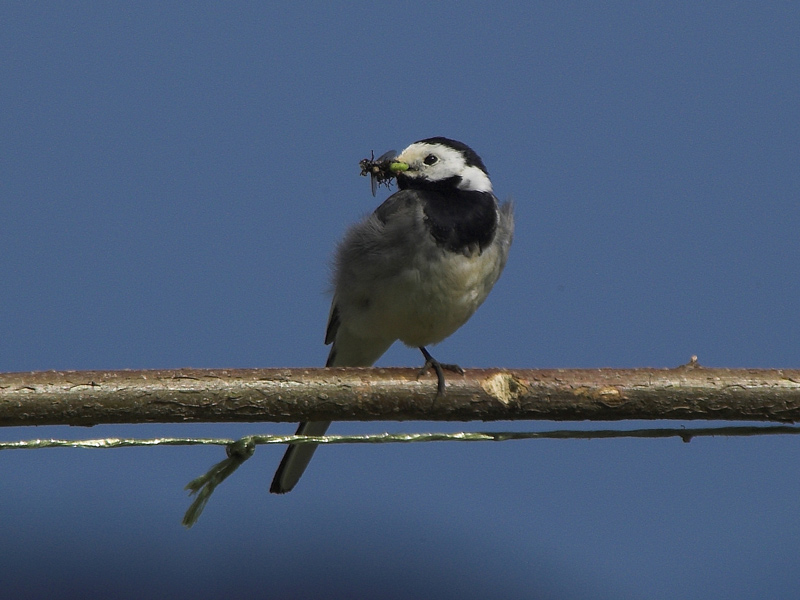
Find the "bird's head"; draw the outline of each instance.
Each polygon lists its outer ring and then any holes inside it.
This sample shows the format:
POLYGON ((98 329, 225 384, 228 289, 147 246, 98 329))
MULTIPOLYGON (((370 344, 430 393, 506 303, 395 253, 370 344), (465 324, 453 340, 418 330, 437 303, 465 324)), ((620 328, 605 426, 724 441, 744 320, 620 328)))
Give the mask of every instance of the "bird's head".
POLYGON ((481 159, 473 150, 463 143, 443 137, 433 137, 413 143, 400 153, 390 164, 389 168, 395 174, 399 189, 426 189, 443 191, 454 189, 465 191, 492 192, 492 186, 485 165, 481 159))

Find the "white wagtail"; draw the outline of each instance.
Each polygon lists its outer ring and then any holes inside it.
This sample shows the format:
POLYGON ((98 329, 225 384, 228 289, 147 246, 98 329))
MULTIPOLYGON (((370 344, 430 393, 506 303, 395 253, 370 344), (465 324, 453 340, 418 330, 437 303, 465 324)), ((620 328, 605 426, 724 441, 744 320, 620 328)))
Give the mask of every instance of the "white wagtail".
MULTIPOLYGON (((396 340, 420 349, 425 358, 425 369, 433 368, 437 375, 439 396, 444 392, 443 368, 460 371, 456 365, 446 365, 434 360, 425 347, 445 339, 466 322, 484 301, 504 268, 513 236, 513 211, 510 203, 498 204, 484 163, 472 149, 462 143, 439 136, 414 142, 386 166, 397 179, 398 190, 369 216, 349 229, 337 249, 334 265, 334 294, 324 343, 333 344, 325 366, 372 366, 396 340)), ((317 445, 290 445, 273 479, 270 492, 286 493, 294 487, 310 461, 317 445)), ((324 435, 331 422, 304 422, 298 428, 297 435, 324 435)))

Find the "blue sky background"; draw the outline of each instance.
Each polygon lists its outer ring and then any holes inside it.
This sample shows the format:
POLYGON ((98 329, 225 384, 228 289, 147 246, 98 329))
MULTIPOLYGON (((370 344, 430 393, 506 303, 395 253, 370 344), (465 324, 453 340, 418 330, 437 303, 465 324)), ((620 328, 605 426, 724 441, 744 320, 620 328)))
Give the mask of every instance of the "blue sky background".
MULTIPOLYGON (((317 366, 325 362, 328 259, 345 226, 378 205, 358 171, 359 159, 438 134, 465 141, 485 159, 499 197, 516 201, 517 235, 506 272, 485 305, 463 329, 434 349, 436 357, 468 367, 673 367, 695 355, 708 367, 799 367, 800 9, 795 3, 419 3, 137 3, 7 2, 0 7, 0 129, 0 370, 317 366)), ((636 599, 641 598, 796 598, 800 592, 800 439, 777 437, 742 439, 562 441, 324 447, 295 491, 280 498, 266 493, 283 448, 263 448, 215 493, 199 524, 188 532, 179 523, 190 501, 181 487, 222 458, 221 448, 21 451, 0 453, 2 582, 8 597, 369 597, 636 599)), ((227 437, 294 430, 293 424, 265 424, 5 428, 2 438, 203 435, 227 437)), ((561 428, 563 423, 343 423, 331 432, 561 428)), ((397 346, 379 364, 417 366, 420 353, 397 346)))

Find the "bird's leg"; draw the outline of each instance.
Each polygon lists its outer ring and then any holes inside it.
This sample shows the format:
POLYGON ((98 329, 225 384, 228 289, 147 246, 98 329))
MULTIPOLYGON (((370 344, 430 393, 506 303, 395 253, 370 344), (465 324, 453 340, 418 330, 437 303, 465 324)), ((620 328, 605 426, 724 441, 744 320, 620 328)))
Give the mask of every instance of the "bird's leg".
POLYGON ((425 347, 422 346, 418 348, 422 353, 426 361, 424 365, 418 374, 418 377, 426 373, 432 368, 435 372, 437 376, 437 397, 445 395, 445 380, 443 371, 448 370, 463 375, 464 371, 461 367, 455 364, 449 364, 441 363, 432 357, 425 347))

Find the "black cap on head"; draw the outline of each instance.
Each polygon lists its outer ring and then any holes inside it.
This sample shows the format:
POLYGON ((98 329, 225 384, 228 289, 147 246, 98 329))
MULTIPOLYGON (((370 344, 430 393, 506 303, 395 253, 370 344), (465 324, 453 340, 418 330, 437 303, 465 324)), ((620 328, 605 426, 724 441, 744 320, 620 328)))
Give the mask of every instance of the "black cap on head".
POLYGON ((481 158, 468 146, 461 142, 444 137, 439 136, 420 140, 416 143, 424 143, 441 144, 452 148, 460 152, 464 155, 467 166, 475 166, 479 168, 488 175, 488 171, 485 166, 481 158))

